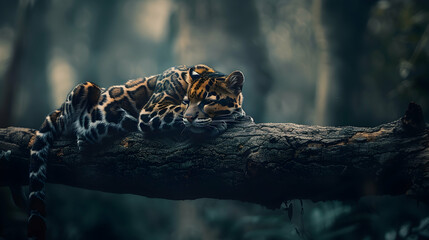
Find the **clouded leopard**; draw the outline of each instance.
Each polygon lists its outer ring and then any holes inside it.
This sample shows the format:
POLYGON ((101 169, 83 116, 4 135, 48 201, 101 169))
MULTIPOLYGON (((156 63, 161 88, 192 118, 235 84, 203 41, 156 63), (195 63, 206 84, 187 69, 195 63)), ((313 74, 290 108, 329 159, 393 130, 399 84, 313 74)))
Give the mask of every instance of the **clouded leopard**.
POLYGON ((214 136, 226 130, 228 124, 246 118, 242 106, 243 98, 242 91, 244 76, 240 71, 235 71, 228 75, 223 74, 205 65, 197 65, 191 67, 183 66, 173 67, 158 75, 130 80, 123 85, 113 86, 105 90, 90 82, 77 85, 70 93, 61 107, 48 115, 37 133, 31 152, 29 176, 29 204, 30 214, 28 222, 28 235, 30 239, 44 239, 46 232, 46 218, 44 185, 46 181, 46 172, 47 158, 50 146, 54 140, 63 135, 76 136, 78 148, 83 148, 87 144, 94 144, 99 142, 104 138, 117 133, 123 133, 135 131, 151 132, 166 131, 187 131, 197 134, 204 134, 214 136))

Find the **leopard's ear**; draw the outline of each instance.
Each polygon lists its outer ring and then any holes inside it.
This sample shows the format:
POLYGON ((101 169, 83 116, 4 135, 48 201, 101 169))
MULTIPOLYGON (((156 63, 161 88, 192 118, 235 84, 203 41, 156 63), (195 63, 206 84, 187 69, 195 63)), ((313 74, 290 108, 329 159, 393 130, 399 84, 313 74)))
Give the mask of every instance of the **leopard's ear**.
POLYGON ((244 74, 240 71, 234 71, 227 77, 226 81, 228 88, 234 92, 234 94, 238 94, 241 93, 244 81, 244 74))

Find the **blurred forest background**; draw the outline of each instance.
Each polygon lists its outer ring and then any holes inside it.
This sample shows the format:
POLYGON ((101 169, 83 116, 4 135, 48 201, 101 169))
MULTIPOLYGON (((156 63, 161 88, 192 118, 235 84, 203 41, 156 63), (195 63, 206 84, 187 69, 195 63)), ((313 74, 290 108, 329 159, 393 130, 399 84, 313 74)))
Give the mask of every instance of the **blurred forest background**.
MULTIPOLYGON (((258 122, 291 122, 303 124, 372 126, 395 120, 402 116, 409 101, 415 101, 423 107, 425 117, 429 120, 429 0, 216 0, 103 0, 36 0, 30 1, 0 0, 0 127, 15 126, 38 128, 46 114, 59 106, 73 86, 84 81, 92 81, 104 87, 123 83, 128 79, 156 74, 171 66, 180 65, 208 64, 225 73, 238 69, 245 73, 246 81, 244 89, 245 109, 258 122)), ((366 197, 357 202, 317 202, 295 200, 284 204, 280 210, 269 210, 257 205, 233 201, 206 199, 191 201, 173 201, 129 195, 112 194, 47 184, 49 239, 178 239, 182 240, 215 239, 387 239, 429 239, 429 207, 405 197, 366 197)), ((0 189, 0 239, 24 239, 26 215, 12 205, 8 189, 0 189)))

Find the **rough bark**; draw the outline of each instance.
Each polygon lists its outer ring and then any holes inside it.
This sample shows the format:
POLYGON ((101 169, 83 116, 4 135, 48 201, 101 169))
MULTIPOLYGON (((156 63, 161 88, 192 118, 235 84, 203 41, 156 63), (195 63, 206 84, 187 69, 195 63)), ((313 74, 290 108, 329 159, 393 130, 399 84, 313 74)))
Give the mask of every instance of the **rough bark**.
MULTIPOLYGON (((407 114, 399 120, 372 128, 307 126, 289 123, 242 124, 230 129, 219 137, 203 141, 193 141, 175 137, 152 137, 144 136, 140 133, 132 133, 89 152, 79 153, 73 140, 62 139, 55 142, 50 154, 48 164, 48 182, 115 193, 127 193, 159 198, 176 199, 214 198, 221 199, 234 199, 262 204, 269 207, 278 207, 282 202, 290 199, 335 200, 357 199, 362 196, 387 194, 394 195, 406 194, 428 202, 429 129, 423 119, 421 109, 418 105, 410 104, 407 114)), ((0 130, 0 150, 11 150, 10 158, 2 157, 0 163, 0 186, 28 184, 28 171, 29 149, 36 130, 11 127, 0 130)))

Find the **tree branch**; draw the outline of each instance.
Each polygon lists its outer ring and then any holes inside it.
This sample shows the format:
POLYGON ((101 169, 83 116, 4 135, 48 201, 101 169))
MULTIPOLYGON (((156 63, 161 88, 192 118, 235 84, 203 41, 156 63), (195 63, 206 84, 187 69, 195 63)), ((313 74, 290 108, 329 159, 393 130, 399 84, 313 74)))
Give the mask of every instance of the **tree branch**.
MULTIPOLYGON (((373 128, 351 127, 331 127, 309 126, 286 123, 244 124, 238 125, 216 138, 205 141, 193 141, 168 137, 145 137, 140 133, 132 133, 88 153, 78 153, 75 141, 64 139, 55 142, 51 150, 48 163, 48 182, 115 193, 127 193, 167 199, 190 199, 201 198, 234 199, 262 204, 274 208, 289 199, 336 200, 354 199, 368 195, 399 195, 406 194, 428 203, 429 173, 429 129, 423 119, 421 109, 418 105, 411 104, 405 116, 399 120, 373 128)), ((12 150, 8 161, 4 156, 0 160, 0 186, 28 184, 29 149, 36 130, 10 127, 0 130, 0 151, 12 150)))

